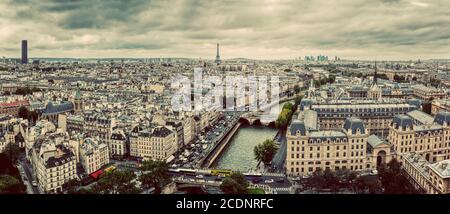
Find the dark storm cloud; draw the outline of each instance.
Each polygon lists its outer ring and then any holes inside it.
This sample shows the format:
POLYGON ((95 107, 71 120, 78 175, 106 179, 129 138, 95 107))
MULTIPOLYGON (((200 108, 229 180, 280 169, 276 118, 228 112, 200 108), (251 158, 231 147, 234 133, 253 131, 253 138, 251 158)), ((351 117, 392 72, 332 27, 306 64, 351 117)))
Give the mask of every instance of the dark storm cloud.
POLYGON ((30 39, 30 49, 38 54, 67 55, 96 55, 108 57, 112 53, 119 56, 121 51, 135 50, 127 53, 139 58, 142 54, 155 56, 166 55, 194 57, 214 57, 215 42, 221 42, 224 56, 235 57, 280 58, 319 54, 339 55, 354 58, 380 56, 388 58, 405 58, 421 56, 425 57, 445 53, 450 57, 450 25, 450 14, 447 9, 450 5, 447 0, 334 0, 326 1, 304 0, 226 0, 222 1, 184 0, 157 1, 135 0, 126 1, 116 0, 81 0, 77 1, 61 0, 20 0, 0 3, 0 34, 1 54, 13 54, 22 38, 30 39))

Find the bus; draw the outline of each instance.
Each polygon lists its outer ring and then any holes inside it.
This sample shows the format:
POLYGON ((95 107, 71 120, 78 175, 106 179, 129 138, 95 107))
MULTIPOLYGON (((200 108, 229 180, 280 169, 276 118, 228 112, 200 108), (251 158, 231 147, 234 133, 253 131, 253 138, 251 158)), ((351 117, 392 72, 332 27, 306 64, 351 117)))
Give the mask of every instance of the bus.
POLYGON ((232 171, 231 170, 219 169, 214 169, 212 170, 211 171, 211 175, 214 176, 224 176, 226 177, 231 175, 232 173, 232 171))
POLYGON ((179 171, 179 173, 182 173, 188 175, 196 175, 197 171, 198 170, 192 169, 186 169, 180 168, 179 171))
POLYGON ((246 172, 248 173, 243 173, 244 176, 251 177, 262 177, 262 173, 258 172, 246 172))
POLYGON ((116 168, 116 167, 112 165, 113 166, 110 166, 104 169, 105 174, 106 173, 112 172, 117 169, 116 168))

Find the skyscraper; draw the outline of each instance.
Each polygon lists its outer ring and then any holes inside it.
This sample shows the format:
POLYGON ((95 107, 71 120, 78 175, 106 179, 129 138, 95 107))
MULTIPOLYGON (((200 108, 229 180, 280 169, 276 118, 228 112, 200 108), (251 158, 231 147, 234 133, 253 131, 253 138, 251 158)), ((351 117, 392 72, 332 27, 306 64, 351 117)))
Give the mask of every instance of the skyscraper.
POLYGON ((27 44, 27 40, 22 40, 22 54, 21 63, 23 64, 27 64, 28 62, 28 55, 27 44))
POLYGON ((219 51, 219 43, 217 43, 217 53, 215 61, 216 64, 220 64, 221 62, 219 51))

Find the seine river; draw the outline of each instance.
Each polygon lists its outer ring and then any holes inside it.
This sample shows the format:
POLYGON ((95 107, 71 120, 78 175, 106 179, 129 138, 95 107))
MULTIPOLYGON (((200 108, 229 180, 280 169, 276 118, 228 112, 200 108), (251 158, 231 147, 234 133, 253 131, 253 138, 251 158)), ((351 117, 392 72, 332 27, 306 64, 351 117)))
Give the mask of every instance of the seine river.
MULTIPOLYGON (((255 159, 253 150, 256 145, 262 142, 267 139, 273 139, 277 133, 277 129, 264 126, 256 126, 242 125, 232 138, 228 147, 223 153, 221 158, 217 163, 216 167, 223 169, 228 169, 246 171, 250 169, 255 169, 257 165, 257 161, 255 159)), ((282 107, 285 102, 279 104, 279 110, 280 112, 282 107)))
POLYGON ((277 133, 276 129, 263 126, 256 126, 242 125, 241 127, 235 134, 229 143, 230 143, 226 151, 224 151, 221 158, 217 163, 217 167, 223 169, 227 169, 247 171, 247 170, 256 168, 257 162, 254 157, 253 148, 258 144, 262 142, 267 139, 273 139, 277 133))

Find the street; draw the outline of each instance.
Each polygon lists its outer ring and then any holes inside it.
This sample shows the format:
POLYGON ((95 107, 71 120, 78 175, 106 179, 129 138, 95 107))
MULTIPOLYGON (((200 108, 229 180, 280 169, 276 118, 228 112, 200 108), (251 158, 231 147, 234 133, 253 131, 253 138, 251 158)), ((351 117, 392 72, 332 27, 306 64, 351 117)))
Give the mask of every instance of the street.
POLYGON ((30 166, 25 158, 21 158, 19 161, 18 168, 21 175, 24 183, 27 187, 27 193, 30 194, 40 194, 38 187, 32 185, 33 177, 31 171, 31 166, 30 166))
POLYGON ((277 140, 279 143, 279 148, 277 152, 272 161, 272 166, 274 168, 269 171, 274 172, 284 173, 284 162, 286 158, 287 141, 285 133, 283 133, 285 132, 281 133, 277 140))

